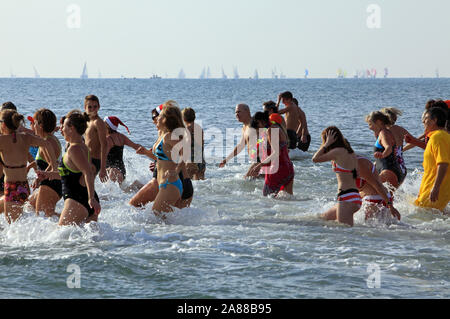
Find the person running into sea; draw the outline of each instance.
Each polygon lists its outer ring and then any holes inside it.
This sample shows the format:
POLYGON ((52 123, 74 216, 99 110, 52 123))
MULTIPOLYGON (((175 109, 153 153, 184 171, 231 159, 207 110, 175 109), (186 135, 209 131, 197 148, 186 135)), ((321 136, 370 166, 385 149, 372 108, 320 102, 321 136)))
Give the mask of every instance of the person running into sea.
POLYGON ((95 168, 91 160, 90 150, 83 140, 83 135, 88 127, 89 115, 78 110, 72 110, 64 117, 64 121, 61 130, 62 134, 68 145, 67 149, 61 160, 60 164, 58 168, 58 172, 38 171, 38 177, 42 178, 55 179, 60 178, 62 181, 62 187, 64 202, 64 206, 59 219, 59 226, 75 225, 79 225, 85 222, 97 221, 101 208, 94 184, 95 174, 95 168))
POLYGON ((16 221, 21 215, 23 211, 23 207, 30 194, 30 190, 27 177, 28 150, 31 144, 39 146, 50 161, 50 169, 56 169, 57 161, 50 142, 31 134, 17 132, 21 122, 24 122, 24 117, 13 110, 5 110, 0 112, 0 129, 2 134, 0 137, 0 160, 2 164, 5 177, 4 187, 3 210, 8 223, 16 221))
POLYGON ((88 128, 85 133, 85 142, 89 149, 92 162, 96 167, 95 175, 99 174, 100 182, 106 182, 108 177, 106 170, 107 152, 107 142, 106 138, 107 130, 105 122, 99 117, 98 112, 100 108, 100 105, 98 97, 94 95, 89 95, 85 97, 84 106, 85 111, 89 116, 88 128))
POLYGON ((179 174, 184 164, 182 152, 182 148, 177 151, 173 148, 186 137, 186 130, 182 118, 181 112, 176 101, 171 101, 165 102, 157 121, 157 128, 161 131, 161 135, 152 148, 152 153, 156 156, 157 160, 156 168, 158 172, 157 175, 159 190, 153 205, 153 210, 156 215, 173 211, 172 207, 180 200, 183 192, 183 183, 179 176, 179 174), (174 134, 178 134, 178 138, 174 138, 174 134))
MULTIPOLYGON (((442 109, 449 114, 448 115, 445 126, 446 130, 450 133, 450 106, 449 108, 450 101, 448 104, 446 101, 438 100, 430 100, 426 102, 424 114, 423 113, 422 118, 424 116, 425 112, 433 107, 437 107, 442 109)), ((410 133, 405 136, 405 140, 408 144, 405 146, 404 151, 408 150, 417 146, 425 150, 429 137, 425 134, 423 134, 418 138, 413 137, 410 133)))
MULTIPOLYGON (((140 208, 155 200, 159 190, 158 179, 157 181, 158 172, 154 161, 157 161, 157 157, 153 153, 152 149, 147 150, 143 146, 136 151, 136 154, 145 155, 153 161, 149 164, 149 168, 153 175, 152 180, 142 187, 132 198, 129 202, 129 204, 135 207, 140 208)), ((194 191, 192 181, 188 178, 183 177, 188 174, 185 165, 178 175, 183 182, 183 192, 181 198, 174 206, 180 209, 189 207, 192 201, 194 191)), ((159 107, 152 110, 152 119, 154 124, 157 125, 157 121, 164 105, 162 103, 159 107)), ((161 130, 158 130, 158 140, 161 136, 161 130)))
MULTIPOLYGON (((47 218, 57 214, 55 212, 55 206, 62 196, 62 186, 60 178, 51 180, 47 179, 41 180, 37 178, 33 186, 36 190, 30 197, 30 203, 35 210, 38 216, 42 210, 47 218)), ((54 154, 56 158, 59 158, 61 154, 61 145, 57 137, 54 136, 54 133, 57 121, 55 114, 49 109, 42 108, 37 111, 31 119, 32 121, 34 130, 36 135, 50 142, 54 154)), ((39 147, 35 160, 30 166, 36 170, 45 171, 51 169, 49 165, 50 160, 46 155, 40 147, 39 147)))
MULTIPOLYGON (((269 116, 276 112, 263 111, 265 112, 256 112, 252 118, 251 124, 251 128, 257 132, 257 140, 255 145, 251 145, 250 154, 250 159, 256 164, 253 164, 246 177, 253 178, 265 178, 269 166, 262 166, 259 172, 253 169, 256 165, 267 158, 271 154, 267 154, 268 147, 263 147, 268 140, 268 129, 270 126, 269 116), (260 123, 266 123, 264 128, 260 128, 260 123), (255 174, 257 175, 250 175, 255 174)), ((275 103, 272 102, 274 107, 275 103)), ((281 125, 285 127, 282 123, 281 125)))
POLYGON ((423 165, 424 171, 418 196, 414 204, 421 207, 438 209, 443 212, 450 201, 450 134, 446 131, 445 126, 449 115, 442 109, 434 107, 426 111, 422 119, 423 124, 425 129, 425 133, 429 138, 424 154, 423 161, 423 165))
POLYGON ((307 152, 309 148, 311 140, 311 137, 308 128, 306 117, 306 115, 303 110, 299 107, 299 103, 297 99, 293 97, 293 103, 298 107, 299 111, 300 124, 299 125, 297 131, 298 141, 297 148, 304 152, 307 152))
POLYGON ((322 144, 318 151, 313 155, 312 162, 317 163, 331 161, 333 169, 336 174, 338 185, 338 192, 336 205, 321 215, 321 218, 328 220, 336 220, 341 223, 353 226, 354 222, 353 215, 361 208, 362 200, 356 185, 356 181, 358 177, 358 160, 356 155, 351 147, 349 142, 344 138, 340 130, 334 126, 329 126, 322 133, 322 144))
POLYGON ((265 182, 263 190, 263 195, 266 196, 273 194, 277 196, 281 190, 291 195, 293 194, 293 184, 295 174, 293 164, 288 155, 289 151, 288 150, 289 137, 285 127, 282 124, 282 116, 276 113, 269 116, 267 113, 263 113, 266 117, 257 121, 258 127, 260 129, 268 128, 267 133, 267 143, 262 143, 259 147, 260 149, 265 147, 268 148, 262 152, 269 154, 265 159, 261 159, 261 162, 256 164, 253 168, 252 174, 255 175, 259 173, 264 166, 269 166, 265 175, 265 182))
POLYGON ((385 114, 389 117, 390 121, 389 125, 387 127, 392 133, 395 139, 395 144, 397 145, 396 150, 396 156, 400 167, 402 172, 403 180, 407 174, 407 170, 404 159, 403 153, 403 149, 405 137, 406 136, 411 134, 404 128, 396 124, 397 118, 398 116, 402 115, 402 111, 392 107, 389 108, 384 108, 380 111, 385 114))
POLYGON ((362 198, 362 202, 364 203, 365 219, 377 217, 381 211, 381 208, 385 207, 389 209, 392 215, 400 221, 401 216, 397 209, 394 208, 392 197, 389 192, 380 181, 379 176, 374 164, 367 158, 363 156, 357 155, 358 163, 358 171, 359 175, 356 180, 356 185, 362 198))
POLYGON ((131 141, 128 137, 121 133, 117 131, 119 125, 123 125, 130 134, 130 132, 127 126, 118 118, 114 116, 108 116, 103 119, 107 125, 107 157, 106 166, 109 179, 113 182, 117 182, 121 185, 126 176, 126 170, 125 165, 123 159, 123 151, 125 145, 137 150, 142 146, 131 141))
POLYGON ((191 146, 191 163, 186 164, 189 177, 193 180, 205 180, 206 163, 204 157, 204 132, 202 128, 196 123, 195 124, 196 115, 195 111, 191 108, 184 108, 182 112, 183 119, 187 129, 190 134, 191 146))
POLYGON ((404 180, 405 175, 402 171, 397 158, 397 152, 396 148, 398 147, 393 133, 387 128, 391 123, 390 117, 379 111, 375 111, 366 116, 366 121, 368 124, 369 129, 373 131, 375 136, 377 139, 374 148, 374 156, 376 160, 376 168, 379 173, 382 183, 388 182, 394 190, 398 188, 404 180))
POLYGON ((249 106, 245 104, 238 104, 235 109, 235 113, 237 120, 243 124, 242 129, 242 133, 240 141, 233 151, 219 164, 219 168, 223 168, 229 161, 235 157, 247 146, 247 151, 249 151, 250 128, 251 120, 252 119, 249 106))
POLYGON ((279 93, 278 100, 276 105, 278 108, 281 102, 285 105, 284 109, 279 110, 278 114, 285 114, 286 118, 286 125, 287 131, 289 135, 289 149, 296 149, 299 141, 303 143, 301 147, 304 149, 303 145, 306 145, 308 141, 307 137, 309 134, 307 129, 306 118, 303 111, 295 104, 293 100, 294 98, 291 92, 287 91, 280 94, 279 93), (303 135, 298 135, 297 132, 301 133, 303 135))

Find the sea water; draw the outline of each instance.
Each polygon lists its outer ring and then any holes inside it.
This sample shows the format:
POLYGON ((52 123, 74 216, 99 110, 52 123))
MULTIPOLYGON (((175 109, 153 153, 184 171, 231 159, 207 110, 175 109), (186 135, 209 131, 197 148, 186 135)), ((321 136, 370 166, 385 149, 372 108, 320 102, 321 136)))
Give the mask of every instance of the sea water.
MULTIPOLYGON (((450 98, 450 79, 317 79, 255 80, 87 79, 0 79, 0 102, 13 101, 23 115, 32 115, 35 110, 44 107, 52 109, 58 118, 75 108, 82 109, 84 96, 95 93, 100 99, 100 117, 117 115, 131 130, 130 140, 150 148, 156 139, 156 131, 151 119, 150 110, 168 99, 177 100, 181 107, 193 107, 205 131, 205 141, 208 148, 206 180, 193 182, 195 193, 191 207, 173 213, 164 221, 154 216, 149 205, 144 209, 133 208, 127 203, 134 193, 123 191, 117 184, 94 182, 102 207, 98 222, 78 227, 58 227, 56 219, 36 216, 27 205, 21 219, 9 226, 0 215, 0 298, 450 298, 450 220, 444 215, 423 210, 412 205, 420 187, 423 151, 414 149, 405 153, 408 176, 396 194, 396 206, 402 216, 401 223, 388 218, 366 222, 361 211, 356 214, 354 228, 320 220, 317 215, 334 205, 338 185, 330 163, 314 164, 310 159, 321 144, 320 134, 329 124, 338 126, 357 153, 373 158, 374 137, 364 120, 367 114, 382 107, 393 106, 405 112, 396 122, 418 137, 422 132, 421 117, 426 101, 432 98, 450 98), (226 143, 227 130, 241 129, 234 112, 236 103, 247 103, 253 113, 262 110, 262 103, 287 90, 292 91, 306 114, 312 139, 309 152, 294 157, 295 174, 294 195, 280 199, 266 198, 262 195, 263 180, 244 180, 243 176, 250 165, 243 157, 219 170, 218 164, 234 146, 226 143)), ((148 168, 150 160, 126 148, 124 154, 127 175, 126 186, 137 180, 145 184, 152 178, 148 168)), ((63 209, 61 200, 56 210, 63 209)))

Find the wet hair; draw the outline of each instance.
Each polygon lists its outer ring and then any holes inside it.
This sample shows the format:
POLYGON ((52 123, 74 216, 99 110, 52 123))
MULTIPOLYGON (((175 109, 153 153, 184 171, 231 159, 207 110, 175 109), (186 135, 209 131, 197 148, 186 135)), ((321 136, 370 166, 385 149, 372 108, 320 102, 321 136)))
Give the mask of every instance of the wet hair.
POLYGON ((335 126, 330 126, 323 130, 321 135, 322 139, 322 142, 325 143, 326 135, 329 132, 335 132, 336 134, 336 141, 331 145, 325 149, 325 153, 326 153, 332 150, 332 149, 340 147, 345 148, 348 152, 350 154, 354 153, 353 149, 351 148, 350 144, 343 136, 343 135, 339 129, 335 126))
POLYGON ((440 100, 436 100, 434 104, 431 106, 434 107, 441 108, 445 110, 448 110, 448 105, 444 102, 446 101, 440 100))
POLYGON ((68 120, 67 124, 74 127, 76 130, 78 134, 83 135, 85 132, 88 126, 89 119, 89 115, 87 113, 79 111, 80 110, 71 110, 64 118, 63 116, 64 120, 68 120))
POLYGON ((20 124, 24 122, 24 116, 18 113, 15 110, 7 109, 0 112, 0 119, 4 122, 7 128, 12 131, 16 131, 19 128, 20 124))
POLYGON ((432 100, 428 100, 426 103, 425 108, 427 110, 431 108, 436 102, 434 99, 430 99, 432 100))
POLYGON ((17 111, 17 107, 11 102, 10 101, 8 102, 4 102, 1 107, 1 111, 8 109, 17 111))
POLYGON ((55 129, 57 120, 55 115, 51 110, 43 108, 40 109, 35 112, 34 117, 36 121, 39 125, 42 125, 44 132, 48 133, 52 133, 55 129))
POLYGON ((97 96, 93 95, 88 95, 85 97, 84 104, 85 105, 86 105, 88 101, 94 101, 98 103, 98 107, 100 108, 100 104, 99 99, 97 96))
POLYGON ((273 111, 274 113, 278 113, 278 107, 277 107, 275 102, 271 100, 263 103, 263 107, 264 111, 273 111))
POLYGON ((425 111, 424 116, 427 114, 429 115, 431 119, 436 120, 436 122, 437 126, 441 128, 445 128, 449 120, 449 112, 439 107, 433 107, 425 111))
POLYGON ((191 123, 195 121, 196 117, 195 111, 191 108, 189 107, 182 110, 183 121, 184 120, 186 122, 191 123))
POLYGON ((293 103, 297 106, 299 106, 299 103, 297 99, 295 98, 293 98, 293 103))
POLYGON ((293 95, 290 91, 286 91, 285 93, 284 91, 281 95, 281 98, 292 99, 293 99, 293 95))
POLYGON ((391 120, 389 116, 380 111, 375 111, 366 116, 365 120, 368 124, 368 122, 372 122, 374 123, 378 120, 380 120, 383 124, 387 125, 391 125, 391 120))
POLYGON ((269 123, 269 114, 266 110, 265 112, 256 112, 252 118, 251 123, 251 127, 255 129, 259 129, 258 122, 258 121, 262 121, 264 124, 264 126, 267 126, 269 123))
POLYGON ((389 117, 390 121, 390 125, 394 125, 396 123, 397 119, 397 117, 402 115, 403 114, 401 110, 398 109, 393 107, 388 107, 390 108, 382 108, 381 111, 383 113, 389 117))
POLYGON ((164 123, 169 132, 173 132, 175 129, 180 128, 185 128, 185 126, 182 119, 182 115, 179 107, 177 102, 172 100, 168 100, 170 101, 165 102, 162 110, 160 115, 165 117, 165 121, 164 123))

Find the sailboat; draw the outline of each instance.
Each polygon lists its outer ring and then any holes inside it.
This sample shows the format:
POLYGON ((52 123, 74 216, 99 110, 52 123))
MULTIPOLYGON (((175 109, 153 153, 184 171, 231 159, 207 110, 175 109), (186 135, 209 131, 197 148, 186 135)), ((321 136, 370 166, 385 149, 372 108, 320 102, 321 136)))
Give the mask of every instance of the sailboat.
POLYGON ((10 68, 10 77, 12 78, 16 78, 16 76, 13 72, 12 68, 10 68))
POLYGON ((234 67, 234 77, 233 75, 234 79, 239 79, 239 75, 238 72, 237 67, 234 67))
POLYGON ((258 80, 259 79, 259 75, 257 70, 255 70, 253 78, 254 79, 258 80))
POLYGON ((98 74, 98 78, 101 79, 102 77, 101 71, 99 69, 98 74))
POLYGON ((271 77, 273 78, 271 79, 278 79, 278 75, 276 73, 276 68, 273 68, 271 73, 272 73, 271 77))
POLYGON ((210 67, 209 66, 207 67, 206 78, 208 79, 212 78, 211 77, 210 67))
POLYGON ((309 70, 307 69, 305 69, 304 77, 306 80, 309 74, 309 70))
POLYGON ((186 77, 186 76, 183 69, 181 67, 181 70, 180 70, 178 75, 178 79, 185 79, 186 77))
POLYGON ((205 79, 206 75, 205 72, 205 68, 203 68, 201 73, 199 77, 199 79, 205 79))
POLYGON ((438 68, 435 70, 436 78, 439 78, 440 77, 439 73, 439 69, 438 68))
POLYGON ((340 79, 344 78, 344 74, 342 69, 340 67, 337 71, 337 78, 340 79))
POLYGON ((384 78, 387 78, 389 74, 389 71, 387 67, 385 68, 384 69, 384 78))
POLYGON ((40 78, 40 75, 35 67, 33 65, 34 73, 34 77, 36 78, 40 78))
POLYGON ((377 74, 377 71, 374 67, 371 71, 371 78, 374 79, 375 79, 377 74))
POLYGON ((281 70, 280 75, 280 79, 286 79, 286 77, 281 70))
POLYGON ((227 75, 225 73, 223 67, 222 68, 222 79, 228 79, 227 75))
POLYGON ((87 64, 86 62, 85 62, 82 73, 80 77, 82 79, 88 79, 87 64))

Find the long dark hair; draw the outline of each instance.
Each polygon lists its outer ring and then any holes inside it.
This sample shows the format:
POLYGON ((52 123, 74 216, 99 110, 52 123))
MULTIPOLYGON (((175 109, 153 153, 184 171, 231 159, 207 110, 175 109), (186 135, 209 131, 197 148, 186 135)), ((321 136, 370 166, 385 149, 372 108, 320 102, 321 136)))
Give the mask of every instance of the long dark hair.
POLYGON ((353 150, 350 145, 350 144, 343 136, 343 135, 339 129, 335 126, 331 126, 322 131, 322 135, 321 133, 323 143, 325 143, 327 132, 336 133, 336 141, 331 145, 325 149, 325 153, 329 152, 330 151, 335 148, 341 147, 346 149, 350 155, 351 154, 355 152, 353 150))

